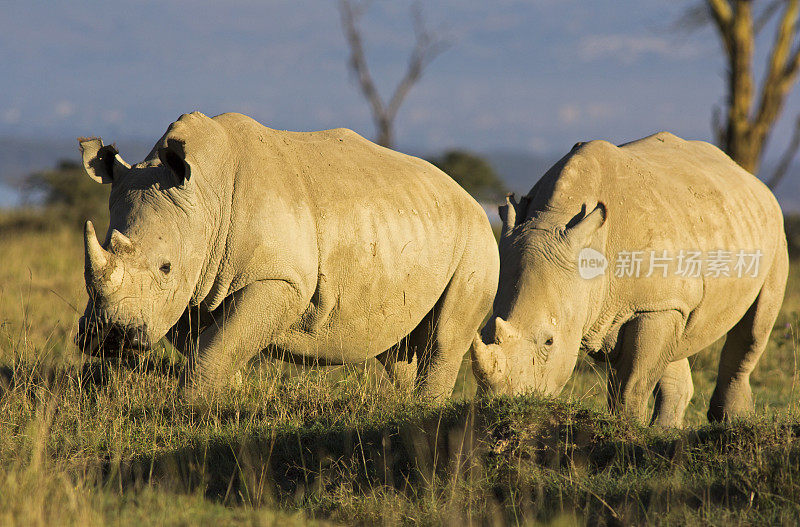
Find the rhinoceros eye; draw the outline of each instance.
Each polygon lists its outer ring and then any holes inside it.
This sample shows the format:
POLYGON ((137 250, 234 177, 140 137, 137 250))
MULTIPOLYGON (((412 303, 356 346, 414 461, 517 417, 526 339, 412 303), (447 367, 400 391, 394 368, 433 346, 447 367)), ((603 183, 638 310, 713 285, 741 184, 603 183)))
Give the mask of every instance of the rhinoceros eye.
POLYGON ((165 262, 159 268, 162 273, 166 275, 170 273, 171 269, 171 265, 169 262, 165 262))
POLYGON ((548 338, 545 343, 546 346, 552 346, 553 342, 553 338, 548 338))

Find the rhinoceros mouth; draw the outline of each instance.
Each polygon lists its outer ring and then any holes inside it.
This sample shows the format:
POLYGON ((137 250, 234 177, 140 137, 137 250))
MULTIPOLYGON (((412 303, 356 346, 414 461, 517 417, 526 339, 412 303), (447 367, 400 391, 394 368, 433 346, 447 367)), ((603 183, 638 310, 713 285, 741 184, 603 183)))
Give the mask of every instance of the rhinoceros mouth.
POLYGON ((89 321, 85 316, 80 318, 78 332, 75 338, 76 346, 84 353, 92 356, 117 357, 129 352, 149 350, 151 346, 146 327, 134 326, 124 326, 117 324, 104 325, 96 321, 89 321))

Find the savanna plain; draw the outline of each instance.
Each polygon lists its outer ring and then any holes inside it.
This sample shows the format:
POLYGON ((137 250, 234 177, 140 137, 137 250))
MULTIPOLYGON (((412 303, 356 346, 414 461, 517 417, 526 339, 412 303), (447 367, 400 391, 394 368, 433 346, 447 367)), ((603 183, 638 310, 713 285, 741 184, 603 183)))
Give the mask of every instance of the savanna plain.
POLYGON ((793 259, 785 301, 768 347, 752 377, 756 411, 752 417, 726 424, 708 424, 705 414, 716 376, 720 343, 691 358, 695 391, 683 430, 649 429, 611 416, 605 409, 605 366, 582 357, 574 376, 560 397, 479 398, 466 356, 452 401, 435 407, 393 387, 377 363, 327 368, 305 368, 265 359, 255 361, 220 397, 205 405, 189 405, 181 400, 177 381, 184 359, 167 345, 135 355, 101 361, 80 356, 72 341, 85 300, 81 230, 78 226, 36 220, 21 214, 0 215, 0 524, 47 525, 281 525, 304 524, 409 525, 552 525, 595 524, 709 525, 797 524, 800 518, 800 260, 793 259))

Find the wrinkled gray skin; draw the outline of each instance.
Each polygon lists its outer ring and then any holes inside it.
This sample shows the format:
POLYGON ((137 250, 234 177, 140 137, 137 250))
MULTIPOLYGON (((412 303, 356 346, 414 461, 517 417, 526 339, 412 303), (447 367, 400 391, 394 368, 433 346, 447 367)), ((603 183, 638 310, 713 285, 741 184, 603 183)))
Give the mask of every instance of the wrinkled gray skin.
POLYGON ((491 318, 473 344, 473 369, 483 388, 503 394, 537 390, 553 396, 559 393, 572 373, 581 349, 610 365, 609 402, 612 410, 646 421, 649 395, 656 394, 652 421, 663 426, 680 426, 693 389, 688 357, 728 334, 720 358, 718 378, 707 416, 712 420, 728 419, 753 409, 749 377, 766 345, 783 298, 789 263, 781 210, 769 189, 711 144, 684 140, 664 132, 618 147, 600 140, 578 145, 546 173, 519 204, 511 197, 500 211, 504 223, 500 242, 501 276, 491 318), (731 251, 730 277, 702 276, 698 278, 676 276, 677 256, 682 251, 731 251), (586 246, 601 252, 609 261, 605 273, 591 279, 580 278, 577 255, 586 246), (640 278, 615 276, 617 256, 622 251, 643 251, 640 278), (757 277, 736 276, 736 252, 762 252, 757 277), (649 278, 650 251, 674 257, 665 277, 660 267, 649 278))
POLYGON ((85 168, 92 179, 111 185, 109 231, 101 247, 90 221, 85 228, 86 282, 90 298, 76 340, 85 351, 145 348, 165 336, 191 359, 186 380, 189 397, 217 390, 255 354, 268 348, 272 354, 294 361, 342 364, 378 357, 398 383, 413 384, 424 397, 441 398, 450 395, 463 357, 493 300, 500 262, 490 226, 484 210, 449 177, 425 161, 383 148, 346 129, 301 133, 272 130, 241 114, 222 114, 212 119, 195 111, 174 122, 143 162, 131 167, 98 139, 80 140, 85 168))

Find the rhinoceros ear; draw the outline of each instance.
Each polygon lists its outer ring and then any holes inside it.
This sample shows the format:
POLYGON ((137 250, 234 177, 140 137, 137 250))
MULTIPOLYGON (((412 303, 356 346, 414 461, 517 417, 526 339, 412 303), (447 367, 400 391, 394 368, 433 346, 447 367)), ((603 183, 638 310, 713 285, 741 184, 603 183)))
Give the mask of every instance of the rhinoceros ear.
POLYGON ((517 203, 514 192, 506 195, 506 203, 498 207, 498 212, 502 222, 501 238, 507 236, 519 222, 524 221, 529 198, 526 196, 521 198, 520 202, 517 203))
POLYGON ((102 139, 98 138, 78 138, 83 165, 89 177, 98 182, 103 184, 112 183, 115 178, 123 171, 130 169, 130 165, 121 158, 115 145, 103 145, 102 139))
POLYGON ((516 201, 513 193, 509 193, 506 197, 506 203, 498 207, 498 211, 502 224, 501 236, 505 238, 508 234, 515 225, 516 221, 516 201))
POLYGON ((158 149, 158 156, 164 166, 168 167, 176 178, 179 184, 182 184, 190 179, 191 173, 191 168, 186 159, 186 147, 185 142, 177 139, 168 139, 165 146, 158 149))
POLYGON ((595 208, 589 213, 585 215, 586 205, 583 206, 581 213, 568 224, 565 230, 565 235, 571 247, 578 251, 589 245, 592 237, 604 224, 606 220, 607 214, 606 206, 602 203, 598 202, 595 208))

